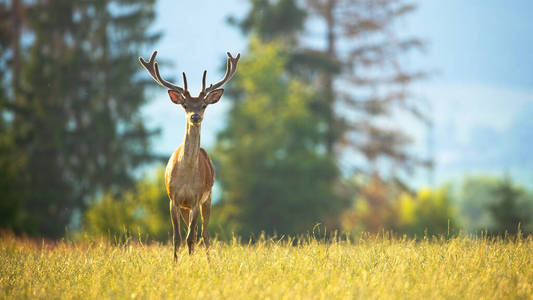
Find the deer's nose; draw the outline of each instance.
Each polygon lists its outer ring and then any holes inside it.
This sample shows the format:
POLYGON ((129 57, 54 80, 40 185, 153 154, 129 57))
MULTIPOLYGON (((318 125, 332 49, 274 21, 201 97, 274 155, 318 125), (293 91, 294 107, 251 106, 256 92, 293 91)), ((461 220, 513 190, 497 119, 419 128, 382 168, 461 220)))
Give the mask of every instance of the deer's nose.
POLYGON ((196 114, 193 114, 190 118, 193 123, 197 123, 200 122, 201 118, 201 117, 198 113, 194 113, 196 114))

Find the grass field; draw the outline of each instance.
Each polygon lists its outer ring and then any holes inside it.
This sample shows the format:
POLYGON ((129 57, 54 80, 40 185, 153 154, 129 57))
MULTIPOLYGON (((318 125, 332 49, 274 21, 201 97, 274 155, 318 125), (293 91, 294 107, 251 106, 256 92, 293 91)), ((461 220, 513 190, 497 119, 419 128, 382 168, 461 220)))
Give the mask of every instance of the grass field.
POLYGON ((458 299, 533 299, 533 238, 502 240, 455 238, 447 241, 435 239, 416 242, 404 239, 367 238, 351 242, 339 242, 327 243, 314 240, 290 247, 286 242, 264 241, 254 245, 214 242, 208 260, 204 248, 198 248, 194 255, 189 256, 183 248, 176 264, 172 261, 171 248, 167 245, 148 245, 134 244, 117 246, 104 242, 73 243, 69 242, 47 243, 5 237, 0 237, 0 297, 6 299, 33 298, 102 299, 130 298, 153 299, 167 298, 238 299, 458 299))

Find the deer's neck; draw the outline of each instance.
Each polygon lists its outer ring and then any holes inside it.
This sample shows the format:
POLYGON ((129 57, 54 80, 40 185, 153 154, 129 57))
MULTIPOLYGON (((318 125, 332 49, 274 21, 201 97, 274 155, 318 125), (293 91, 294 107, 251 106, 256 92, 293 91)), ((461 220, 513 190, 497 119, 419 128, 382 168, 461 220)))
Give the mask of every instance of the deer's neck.
POLYGON ((183 150, 180 162, 183 167, 193 169, 197 166, 199 157, 200 145, 200 135, 201 129, 200 125, 192 126, 187 121, 186 130, 183 145, 183 150))

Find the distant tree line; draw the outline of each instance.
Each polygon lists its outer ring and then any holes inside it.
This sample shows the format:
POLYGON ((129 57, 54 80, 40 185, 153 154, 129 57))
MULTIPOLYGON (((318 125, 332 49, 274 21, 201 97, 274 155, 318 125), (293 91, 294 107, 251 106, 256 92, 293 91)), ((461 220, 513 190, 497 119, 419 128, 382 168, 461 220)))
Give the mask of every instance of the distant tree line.
MULTIPOLYGON (((408 0, 250 0, 250 9, 242 19, 229 18, 229 22, 248 39, 248 46, 224 99, 230 106, 225 127, 218 133, 216 145, 210 151, 214 161, 220 193, 211 216, 211 230, 224 240, 236 233, 246 239, 260 234, 297 235, 311 231, 316 224, 355 235, 361 232, 377 233, 386 230, 417 236, 486 230, 492 234, 516 233, 519 226, 523 232, 531 232, 533 195, 507 178, 473 177, 465 179, 460 187, 452 185, 416 190, 407 184, 414 170, 431 167, 431 158, 416 155, 411 151, 412 137, 398 127, 396 115, 410 116, 422 126, 431 126, 426 104, 410 91, 410 84, 427 76, 425 72, 411 68, 403 58, 415 54, 425 46, 418 38, 400 34, 399 25, 415 8, 408 0)), ((23 233, 60 238, 67 227, 83 229, 78 234, 115 239, 129 237, 167 241, 171 229, 162 169, 136 180, 135 170, 156 158, 151 154, 150 139, 156 132, 147 129, 139 113, 147 84, 153 85, 149 78, 138 76, 137 56, 161 36, 148 30, 154 19, 154 0, 24 1, 0 1, 0 196, 0 227, 23 233)))
MULTIPOLYGON (((226 126, 218 135, 216 146, 211 152, 222 194, 211 215, 210 230, 223 239, 231 239, 234 233, 245 239, 262 234, 294 235, 310 233, 316 224, 353 235, 390 231, 415 237, 455 234, 461 231, 475 233, 485 230, 493 234, 516 233, 519 222, 524 233, 531 230, 531 193, 507 179, 475 177, 465 179, 461 186, 453 185, 413 190, 407 182, 412 171, 422 167, 431 167, 431 158, 414 156, 410 151, 411 138, 394 123, 394 113, 407 113, 420 122, 420 126, 431 126, 424 103, 409 91, 409 84, 426 76, 424 72, 413 70, 403 63, 402 57, 422 48, 423 44, 418 38, 401 36, 397 31, 397 22, 413 11, 414 6, 406 1, 280 0, 252 0, 250 9, 243 19, 228 19, 249 38, 249 50, 244 54, 224 100, 231 103, 226 126), (317 47, 305 42, 309 32, 325 46, 317 47)), ((146 224, 162 224, 169 218, 166 207, 146 213, 150 204, 145 192, 114 199, 107 195, 88 212, 85 224, 87 231, 96 234, 136 235, 137 231, 159 239, 167 239, 170 227, 150 227, 146 224), (127 222, 114 222, 120 217, 97 217, 111 211, 128 211, 127 222), (109 220, 110 224, 103 224, 102 219, 109 220)), ((159 189, 159 198, 165 202, 166 196, 161 179, 140 184, 143 191, 159 189)))
MULTIPOLYGON (((480 175, 465 178, 460 182, 444 184, 435 188, 422 188, 414 192, 407 192, 399 190, 392 192, 379 188, 384 183, 375 178, 363 180, 357 184, 361 189, 360 193, 355 194, 354 205, 344 210, 340 220, 339 235, 357 238, 363 233, 378 234, 385 232, 416 238, 437 236, 452 237, 461 234, 500 236, 517 234, 519 230, 524 235, 533 234, 533 189, 528 189, 515 183, 509 178, 493 177, 480 175)), ((106 237, 113 241, 131 239, 167 241, 171 233, 168 217, 168 197, 162 181, 164 172, 162 168, 155 176, 147 176, 133 188, 118 198, 109 194, 103 195, 87 212, 81 236, 90 237, 106 237)), ((260 234, 265 231, 260 227, 262 223, 265 228, 278 224, 268 225, 277 219, 259 220, 254 227, 246 231, 244 219, 237 213, 242 210, 235 207, 232 213, 228 207, 212 215, 210 231, 221 240, 231 240, 236 233, 249 232, 244 237, 246 241, 255 235, 255 230, 260 234)), ((270 213, 280 218, 293 216, 294 220, 283 220, 284 230, 276 231, 279 237, 288 233, 303 235, 313 233, 314 225, 309 219, 314 215, 284 214, 277 211, 270 213), (291 226, 301 231, 291 230, 291 226)), ((324 224, 320 224, 319 229, 324 230, 324 224)), ((326 227, 328 231, 334 229, 326 227)))

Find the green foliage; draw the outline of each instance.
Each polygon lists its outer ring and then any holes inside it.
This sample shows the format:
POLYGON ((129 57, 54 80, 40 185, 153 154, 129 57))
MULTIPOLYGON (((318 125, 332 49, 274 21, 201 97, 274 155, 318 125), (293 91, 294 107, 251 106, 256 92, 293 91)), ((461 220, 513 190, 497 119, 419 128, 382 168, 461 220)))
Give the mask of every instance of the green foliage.
POLYGON ((488 231, 492 233, 502 234, 506 232, 509 233, 517 233, 519 223, 522 231, 533 232, 533 220, 531 219, 533 215, 533 195, 522 187, 518 186, 512 182, 510 178, 502 178, 483 176, 469 177, 464 179, 459 197, 459 202, 460 214, 465 225, 465 229, 470 232, 488 231))
POLYGON ((449 190, 445 186, 437 189, 423 188, 419 190, 415 197, 407 193, 403 193, 398 200, 398 206, 399 222, 398 226, 400 231, 412 235, 419 237, 438 235, 444 235, 449 236, 449 234, 454 233, 456 227, 455 214, 449 190))
POLYGON ((446 184, 436 188, 423 188, 414 193, 385 181, 375 175, 367 180, 357 180, 350 185, 358 186, 358 190, 352 193, 356 195, 352 207, 344 212, 341 219, 343 229, 357 236, 362 231, 373 233, 391 230, 398 233, 403 233, 419 237, 437 235, 452 235, 462 231, 467 233, 476 234, 483 232, 502 235, 506 233, 516 235, 519 229, 523 233, 533 233, 533 194, 524 187, 513 183, 510 178, 503 178, 484 176, 466 177, 461 184, 459 193, 455 192, 452 184, 446 184))
POLYGON ((23 210, 26 193, 24 187, 27 177, 22 172, 24 164, 24 158, 23 154, 19 153, 13 148, 12 135, 8 134, 6 128, 0 128, 0 217, 0 228, 9 228, 16 233, 26 232, 29 230, 27 222, 27 218, 23 210))
POLYGON ((131 237, 140 238, 142 240, 151 240, 168 241, 170 229, 169 205, 169 201, 164 184, 164 168, 159 168, 154 177, 146 177, 136 183, 135 187, 125 191, 119 195, 115 196, 109 193, 105 194, 94 202, 87 211, 84 218, 83 233, 93 237, 103 236, 112 240, 117 238, 123 240, 131 237))
MULTIPOLYGON (((11 132, 10 124, 0 117, 0 210, 0 228, 9 228, 17 233, 23 232, 27 227, 24 222, 26 218, 22 209, 24 207, 25 193, 24 184, 27 178, 23 173, 23 169, 25 162, 25 157, 23 153, 18 152, 15 147, 14 136, 11 132)), ((5 91, 0 87, 0 112, 4 112, 4 105, 6 98, 5 91)))
POLYGON ((256 234, 262 231, 284 234, 305 233, 317 222, 329 223, 333 219, 338 208, 338 202, 332 192, 332 179, 337 175, 334 160, 326 155, 320 145, 320 127, 309 107, 313 95, 311 89, 297 81, 286 78, 284 70, 286 58, 283 54, 283 49, 278 43, 263 43, 256 39, 252 39, 249 53, 239 64, 239 70, 233 84, 241 93, 231 108, 226 128, 219 135, 214 157, 217 165, 217 177, 223 189, 222 200, 213 215, 217 222, 223 222, 243 235, 256 234))
POLYGON ((504 178, 498 185, 495 191, 495 195, 499 201, 496 203, 492 203, 489 207, 490 212, 495 222, 496 228, 496 232, 500 234, 506 233, 515 234, 520 230, 520 227, 529 229, 531 224, 533 212, 533 203, 532 198, 527 199, 525 191, 521 188, 514 185, 509 178, 504 178))

